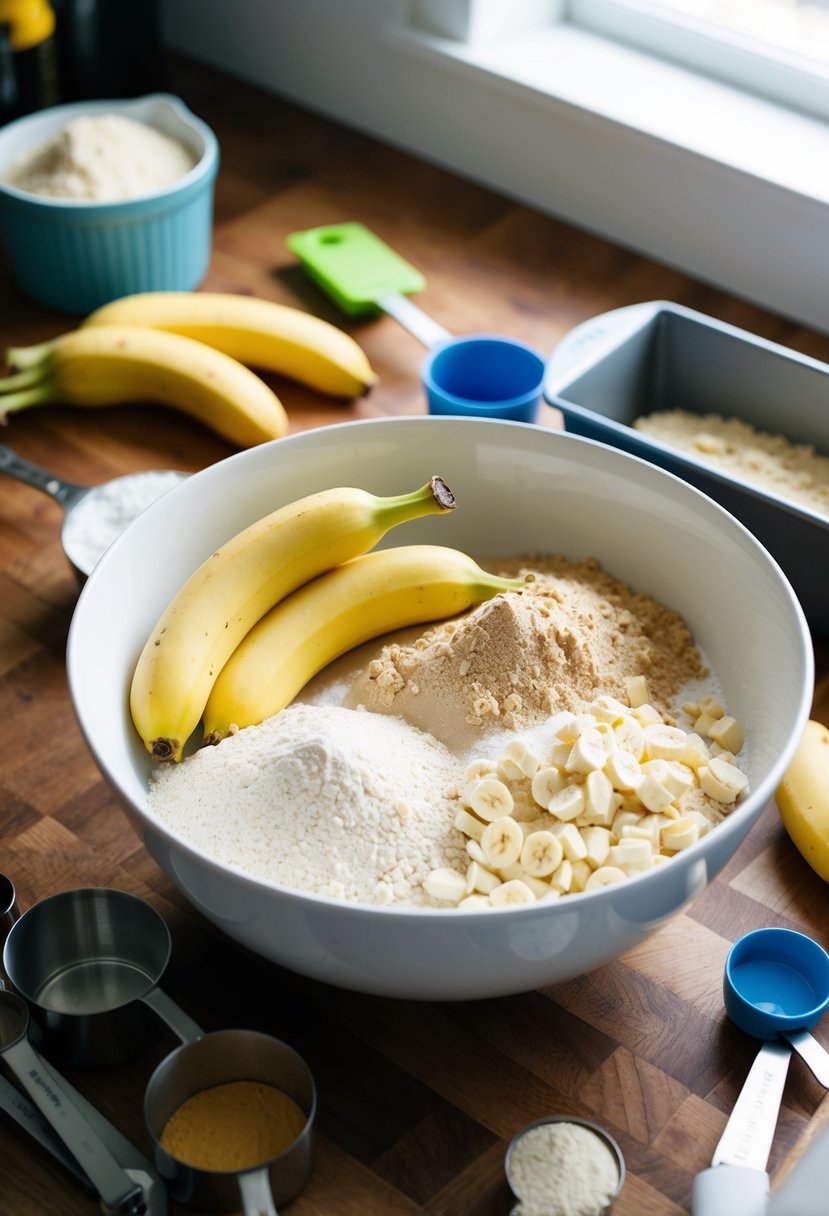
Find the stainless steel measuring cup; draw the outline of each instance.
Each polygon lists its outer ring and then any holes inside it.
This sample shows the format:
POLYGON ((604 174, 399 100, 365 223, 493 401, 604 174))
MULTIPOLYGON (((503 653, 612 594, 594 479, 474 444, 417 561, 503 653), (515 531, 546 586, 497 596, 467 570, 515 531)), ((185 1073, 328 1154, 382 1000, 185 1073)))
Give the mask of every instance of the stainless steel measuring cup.
POLYGON ((0 471, 48 495, 60 504, 65 512, 61 535, 62 546, 70 563, 81 583, 89 575, 106 547, 130 520, 129 511, 115 516, 107 528, 98 523, 93 540, 82 526, 82 513, 88 515, 104 507, 104 500, 117 495, 142 507, 165 490, 183 480, 186 474, 173 471, 128 474, 94 486, 81 485, 58 477, 33 463, 26 461, 5 445, 0 445, 0 471), (141 491, 149 476, 153 477, 153 493, 147 498, 141 491))
POLYGON ((199 1026, 158 986, 170 960, 171 940, 165 920, 147 903, 135 895, 108 888, 81 888, 52 895, 31 906, 11 927, 3 952, 4 969, 10 982, 28 1004, 31 1015, 33 1043, 53 1061, 78 1066, 112 1065, 133 1057, 152 1043, 160 1032, 159 1018, 184 1042, 202 1035, 199 1026))
POLYGON ((302 1058, 287 1043, 258 1032, 236 1028, 208 1033, 196 1041, 177 1048, 156 1067, 145 1090, 145 1120, 153 1141, 156 1166, 173 1199, 200 1212, 238 1211, 240 1196, 245 1216, 277 1216, 277 1207, 292 1200, 307 1182, 313 1163, 312 1127, 316 1111, 316 1092, 312 1075, 302 1058), (205 1089, 242 1079, 274 1086, 292 1098, 306 1115, 306 1123, 297 1138, 278 1156, 237 1173, 190 1166, 171 1156, 160 1144, 169 1119, 185 1101, 205 1089))
POLYGON ((23 998, 4 990, 0 995, 0 1054, 28 1093, 32 1100, 95 1187, 106 1210, 131 1216, 142 1216, 146 1209, 142 1188, 119 1163, 88 1120, 74 1104, 58 1075, 50 1069, 28 1042, 29 1013, 23 998))

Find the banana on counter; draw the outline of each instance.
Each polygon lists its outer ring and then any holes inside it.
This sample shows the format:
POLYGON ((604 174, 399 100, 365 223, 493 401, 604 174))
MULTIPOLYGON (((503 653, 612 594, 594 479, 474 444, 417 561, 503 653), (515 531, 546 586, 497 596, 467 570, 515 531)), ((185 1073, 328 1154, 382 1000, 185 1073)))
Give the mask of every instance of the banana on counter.
POLYGON ((327 321, 306 312, 265 299, 227 293, 193 292, 150 292, 123 297, 96 310, 84 321, 84 327, 129 325, 170 332, 201 341, 244 364, 287 376, 325 394, 350 399, 364 394, 377 380, 364 351, 350 335, 327 321))
POLYGON ((814 871, 829 883, 829 728, 817 721, 810 720, 793 759, 776 792, 775 798, 783 824, 794 845, 814 871))
POLYGON ((50 403, 94 407, 149 401, 181 410, 213 429, 236 446, 248 447, 282 437, 288 431, 288 418, 279 397, 250 367, 281 373, 325 394, 351 399, 365 392, 377 380, 364 352, 347 333, 312 315, 265 300, 227 293, 144 293, 115 301, 94 313, 77 329, 35 346, 8 349, 6 359, 16 372, 0 380, 0 421, 16 411, 50 403))
POLYGON ((393 526, 424 516, 453 510, 455 498, 442 479, 434 475, 426 485, 411 493, 393 497, 381 497, 350 487, 326 490, 288 504, 241 531, 213 554, 190 576, 159 619, 140 655, 129 692, 132 719, 149 752, 159 760, 180 760, 186 742, 201 719, 209 694, 223 667, 248 632, 275 604, 315 577, 370 550, 393 526))

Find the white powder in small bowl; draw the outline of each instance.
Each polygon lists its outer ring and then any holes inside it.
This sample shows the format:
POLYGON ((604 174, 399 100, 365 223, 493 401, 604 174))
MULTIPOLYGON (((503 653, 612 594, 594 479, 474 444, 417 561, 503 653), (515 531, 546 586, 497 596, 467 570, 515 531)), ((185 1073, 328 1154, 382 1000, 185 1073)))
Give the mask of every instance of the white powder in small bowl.
POLYGON ((67 514, 62 533, 63 546, 71 562, 85 574, 89 574, 110 544, 142 510, 182 480, 187 475, 175 471, 151 470, 119 477, 91 488, 67 514))
POLYGON ((507 1158, 507 1176, 511 1189, 520 1202, 513 1210, 513 1216, 600 1216, 608 1210, 619 1189, 621 1178, 619 1163, 608 1141, 590 1127, 580 1122, 555 1119, 531 1126, 514 1140, 507 1158))
POLYGON ((128 200, 160 190, 187 174, 195 166, 196 158, 184 144, 151 126, 117 114, 78 116, 51 137, 35 146, 11 166, 5 177, 6 183, 22 191, 57 198, 105 202, 128 200))

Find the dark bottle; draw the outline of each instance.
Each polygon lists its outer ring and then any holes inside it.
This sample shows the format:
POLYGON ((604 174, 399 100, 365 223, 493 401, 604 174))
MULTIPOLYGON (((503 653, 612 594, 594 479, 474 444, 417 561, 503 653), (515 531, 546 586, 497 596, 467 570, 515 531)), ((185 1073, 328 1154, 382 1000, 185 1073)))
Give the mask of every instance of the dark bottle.
POLYGON ((61 99, 57 64, 56 19, 53 6, 46 0, 0 0, 0 122, 4 122, 57 103, 61 99))
POLYGON ((57 43, 60 89, 63 100, 119 99, 165 89, 167 76, 161 28, 161 0, 51 0, 57 22, 57 43))

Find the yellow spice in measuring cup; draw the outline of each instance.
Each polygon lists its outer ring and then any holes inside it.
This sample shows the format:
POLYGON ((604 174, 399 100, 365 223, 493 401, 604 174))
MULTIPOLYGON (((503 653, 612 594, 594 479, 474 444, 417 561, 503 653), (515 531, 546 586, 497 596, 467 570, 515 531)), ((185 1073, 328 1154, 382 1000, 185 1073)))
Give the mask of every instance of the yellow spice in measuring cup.
POLYGON ((307 1116, 295 1101, 275 1086, 255 1081, 234 1081, 207 1088, 191 1096, 171 1116, 164 1128, 160 1140, 162 1148, 177 1161, 198 1169, 226 1172, 234 1172, 257 1167, 277 1156, 296 1140, 305 1127, 307 1116))

